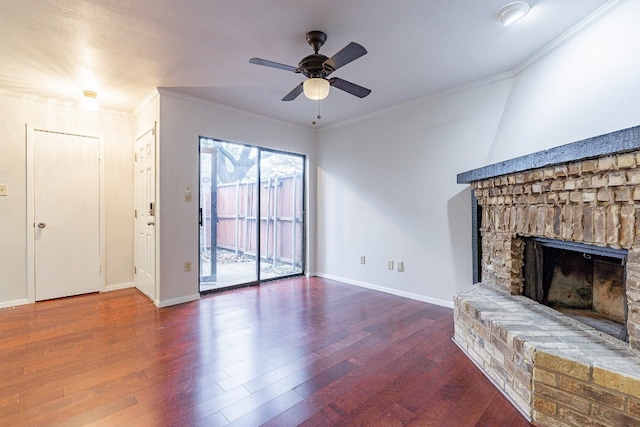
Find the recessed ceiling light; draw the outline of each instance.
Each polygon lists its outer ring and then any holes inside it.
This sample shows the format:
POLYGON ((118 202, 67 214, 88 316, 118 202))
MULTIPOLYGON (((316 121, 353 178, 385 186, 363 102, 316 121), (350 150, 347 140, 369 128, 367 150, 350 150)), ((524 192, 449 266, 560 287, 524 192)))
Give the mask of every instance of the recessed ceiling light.
POLYGON ((517 21, 523 17, 527 14, 530 8, 529 4, 525 2, 514 2, 506 5, 497 10, 494 16, 495 21, 504 25, 507 26, 517 21))

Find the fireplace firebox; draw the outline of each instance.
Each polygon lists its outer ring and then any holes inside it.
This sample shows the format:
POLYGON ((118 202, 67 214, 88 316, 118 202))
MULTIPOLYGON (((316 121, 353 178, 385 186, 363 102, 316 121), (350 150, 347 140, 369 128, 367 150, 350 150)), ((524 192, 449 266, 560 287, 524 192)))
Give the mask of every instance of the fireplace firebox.
POLYGON ((524 280, 523 295, 590 326, 624 341, 628 340, 626 324, 627 310, 625 287, 625 264, 628 251, 623 249, 616 249, 560 240, 531 237, 525 239, 523 274, 524 280))

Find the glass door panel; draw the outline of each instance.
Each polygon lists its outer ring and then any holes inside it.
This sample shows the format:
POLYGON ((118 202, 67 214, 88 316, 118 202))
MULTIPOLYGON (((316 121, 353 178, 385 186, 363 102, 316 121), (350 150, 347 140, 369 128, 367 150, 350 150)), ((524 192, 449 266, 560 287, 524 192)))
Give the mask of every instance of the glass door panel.
POLYGON ((205 291, 236 286, 258 281, 256 256, 258 243, 256 238, 258 197, 257 190, 258 168, 258 148, 205 138, 200 138, 200 291, 205 291))
POLYGON ((303 273, 303 209, 304 203, 303 192, 304 160, 303 156, 271 151, 262 149, 261 153, 260 168, 260 279, 265 280, 286 276, 303 273))

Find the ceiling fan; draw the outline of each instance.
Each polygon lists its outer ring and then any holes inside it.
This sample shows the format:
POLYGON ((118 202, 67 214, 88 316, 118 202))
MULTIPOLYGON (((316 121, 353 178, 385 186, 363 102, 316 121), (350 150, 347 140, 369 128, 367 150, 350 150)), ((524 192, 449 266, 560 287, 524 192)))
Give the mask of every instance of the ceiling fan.
POLYGON ((292 101, 302 93, 308 98, 314 100, 321 100, 328 96, 330 85, 358 97, 363 98, 370 94, 371 90, 345 80, 336 77, 328 78, 328 76, 341 67, 366 54, 367 50, 359 44, 354 42, 350 43, 330 58, 319 53, 319 49, 325 43, 327 36, 323 31, 311 31, 306 34, 307 43, 314 49, 314 54, 309 55, 302 59, 296 67, 258 58, 250 58, 250 63, 303 74, 307 79, 296 87, 284 97, 281 101, 292 101))

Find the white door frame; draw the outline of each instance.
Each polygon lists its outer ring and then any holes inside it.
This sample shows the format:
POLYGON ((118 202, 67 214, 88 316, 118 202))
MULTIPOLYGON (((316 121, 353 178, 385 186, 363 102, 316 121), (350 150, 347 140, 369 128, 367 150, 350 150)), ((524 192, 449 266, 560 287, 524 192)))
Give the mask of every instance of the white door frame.
POLYGON ((46 132, 98 139, 99 149, 99 206, 99 258, 100 262, 99 279, 99 292, 105 292, 105 280, 105 177, 103 136, 89 133, 54 130, 41 127, 34 127, 26 123, 25 127, 26 137, 26 168, 27 172, 26 181, 27 208, 26 223, 27 249, 27 303, 35 302, 35 221, 35 202, 34 179, 35 168, 34 157, 34 146, 35 132, 46 132))

